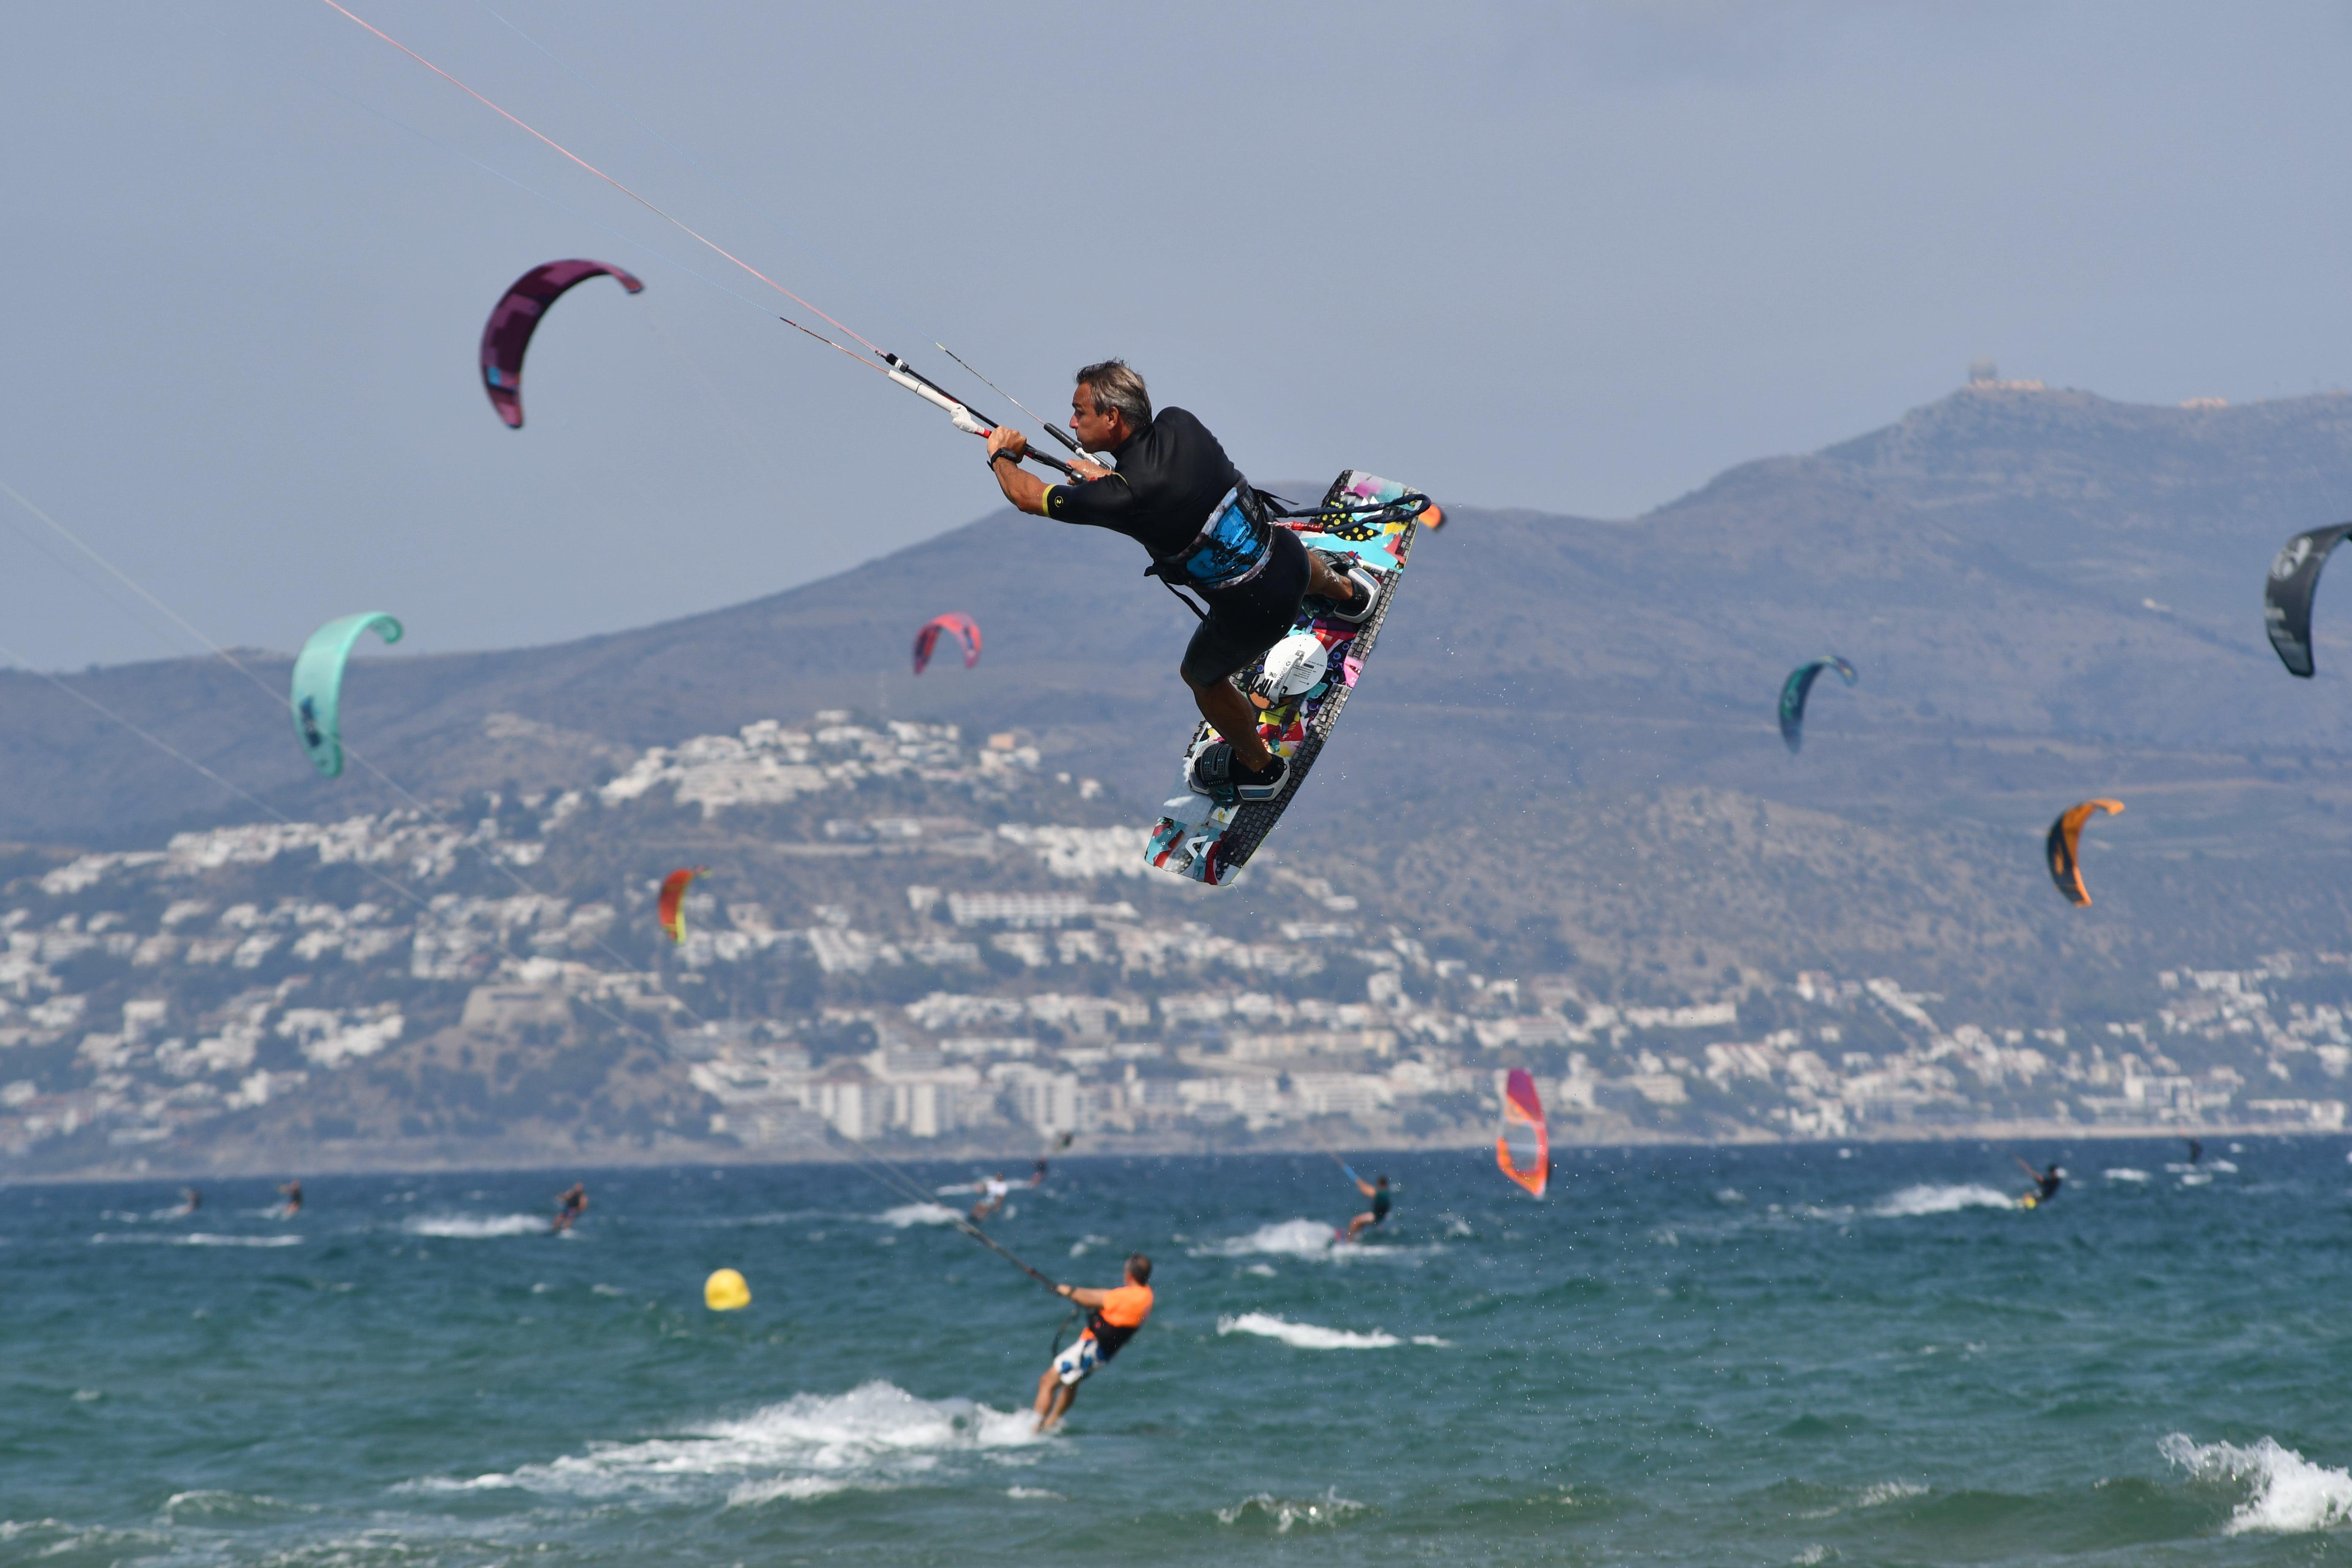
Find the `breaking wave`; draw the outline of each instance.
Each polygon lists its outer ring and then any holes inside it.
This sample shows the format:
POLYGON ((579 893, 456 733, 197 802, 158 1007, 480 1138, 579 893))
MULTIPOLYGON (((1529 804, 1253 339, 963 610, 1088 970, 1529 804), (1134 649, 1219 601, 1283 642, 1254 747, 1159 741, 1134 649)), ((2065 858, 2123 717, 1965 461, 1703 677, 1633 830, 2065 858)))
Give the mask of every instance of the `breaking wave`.
POLYGON ((2234 1510, 2226 1530, 2231 1535, 2248 1532, 2302 1533, 2352 1524, 2352 1471, 2318 1466, 2265 1436, 2249 1447, 2219 1442, 2202 1446, 2176 1432, 2164 1438, 2159 1447, 2168 1461, 2200 1479, 2235 1481, 2247 1487, 2249 1494, 2234 1510))
POLYGON ((951 1225, 962 1217, 961 1212, 940 1205, 929 1203, 915 1203, 894 1207, 875 1217, 880 1222, 900 1229, 918 1225, 951 1225))

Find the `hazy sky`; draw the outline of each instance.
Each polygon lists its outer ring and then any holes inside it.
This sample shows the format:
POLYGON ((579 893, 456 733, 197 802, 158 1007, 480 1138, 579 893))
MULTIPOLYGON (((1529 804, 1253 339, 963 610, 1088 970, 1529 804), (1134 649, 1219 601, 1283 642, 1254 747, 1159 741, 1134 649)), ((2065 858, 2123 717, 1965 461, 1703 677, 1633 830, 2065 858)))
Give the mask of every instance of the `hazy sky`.
MULTIPOLYGON (((2341 5, 809 5, 521 0, 345 0, 355 11, 866 335, 949 380, 939 337, 1050 418, 1080 362, 1122 353, 1263 480, 1371 468, 1462 502, 1630 517, 1736 463, 1857 435, 1958 385, 1970 359, 2123 399, 2259 398, 2339 384, 2350 338, 2346 95, 2352 24, 2341 5)), ((994 501, 978 446, 919 402, 773 321, 791 304, 315 0, 12 7, 0 68, 0 205, 7 216, 0 357, 0 474, 220 641, 289 648, 330 615, 391 609, 423 651, 544 642, 723 605, 808 580, 978 516, 994 501), (489 305, 530 265, 577 255, 621 263, 648 284, 634 300, 600 279, 561 302, 532 345, 520 433, 499 423, 477 383, 475 346, 489 305)), ((186 651, 182 639, 0 496, 0 642, 54 668, 186 651)), ((1032 523, 1005 542, 1051 572, 1053 531, 1032 523)))

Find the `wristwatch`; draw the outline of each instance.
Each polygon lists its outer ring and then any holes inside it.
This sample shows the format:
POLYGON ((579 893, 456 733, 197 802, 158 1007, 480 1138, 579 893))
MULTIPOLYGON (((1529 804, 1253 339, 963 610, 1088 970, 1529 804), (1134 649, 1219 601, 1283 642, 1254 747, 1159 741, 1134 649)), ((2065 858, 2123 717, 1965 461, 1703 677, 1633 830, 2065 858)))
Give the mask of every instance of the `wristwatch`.
POLYGON ((1008 449, 997 451, 990 455, 987 460, 987 466, 992 470, 998 461, 1010 459, 1017 463, 1022 459, 1008 449))

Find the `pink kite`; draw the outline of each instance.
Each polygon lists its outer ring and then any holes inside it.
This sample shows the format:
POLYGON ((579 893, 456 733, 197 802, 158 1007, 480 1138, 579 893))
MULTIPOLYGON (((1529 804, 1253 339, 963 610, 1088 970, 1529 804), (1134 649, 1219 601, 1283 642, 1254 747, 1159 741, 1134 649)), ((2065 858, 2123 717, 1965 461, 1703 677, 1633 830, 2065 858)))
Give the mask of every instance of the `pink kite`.
POLYGON ((981 656, 982 642, 981 628, 975 621, 961 614, 949 613, 936 617, 923 626, 916 636, 913 650, 913 670, 918 676, 924 671, 942 634, 951 632, 962 639, 965 650, 963 662, 967 668, 973 667, 981 656))

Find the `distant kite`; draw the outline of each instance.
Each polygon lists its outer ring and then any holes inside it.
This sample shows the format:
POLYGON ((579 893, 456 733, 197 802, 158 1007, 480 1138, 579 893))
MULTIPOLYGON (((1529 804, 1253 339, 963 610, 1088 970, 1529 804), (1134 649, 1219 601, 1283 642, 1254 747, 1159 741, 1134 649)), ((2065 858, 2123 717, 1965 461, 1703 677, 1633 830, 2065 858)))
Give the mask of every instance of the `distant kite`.
POLYGON ((2352 531, 2352 522, 2301 532, 2286 542, 2271 566, 2265 586, 2265 629, 2271 642, 2291 675, 2309 679, 2315 671, 2310 636, 2312 604, 2320 574, 2330 553, 2352 531))
POLYGON ((342 772, 343 757, 340 728, 340 693, 346 663, 356 642, 364 632, 374 629, 387 644, 398 642, 404 634, 402 624, 389 614, 367 613, 331 619, 310 636, 294 663, 290 685, 289 704, 298 738, 313 767, 322 777, 334 778, 342 772))
POLYGON ((1550 1170, 1548 1131, 1534 1080, 1525 1069, 1514 1068, 1508 1071, 1496 1149, 1497 1164, 1504 1174, 1539 1199, 1545 1194, 1550 1170))
POLYGON ((913 647, 913 671, 919 676, 925 670, 943 633, 952 633, 962 640, 964 649, 963 663, 967 668, 975 666, 981 655, 982 643, 982 632, 979 625, 965 615, 950 613, 936 616, 919 630, 913 647))
POLYGON ((575 285, 597 276, 613 276, 631 295, 643 291, 643 282, 619 268, 593 260, 575 259, 550 262, 531 269, 516 281, 496 305, 484 329, 479 350, 480 367, 488 396, 507 426, 518 429, 524 424, 519 387, 525 353, 541 319, 556 300, 575 285))
POLYGON ((1823 669, 1834 669, 1850 688, 1859 679, 1856 670, 1842 658, 1833 655, 1829 658, 1809 661, 1790 672, 1781 688, 1779 702, 1779 724, 1784 742, 1791 754, 1798 752, 1801 744, 1801 727, 1809 695, 1814 682, 1823 669))
POLYGON ((2101 798, 2083 802, 2067 809, 2053 823, 2046 838, 2046 853, 2050 872, 2060 892, 2074 905, 2088 907, 2092 902, 2079 868, 2078 851, 2081 831, 2090 817, 2099 811, 2119 816, 2126 809, 2121 801, 2101 798))
POLYGON ((657 917, 661 927, 674 943, 681 943, 686 940, 685 899, 690 883, 708 873, 708 867, 675 869, 666 877, 661 888, 657 903, 657 917))

